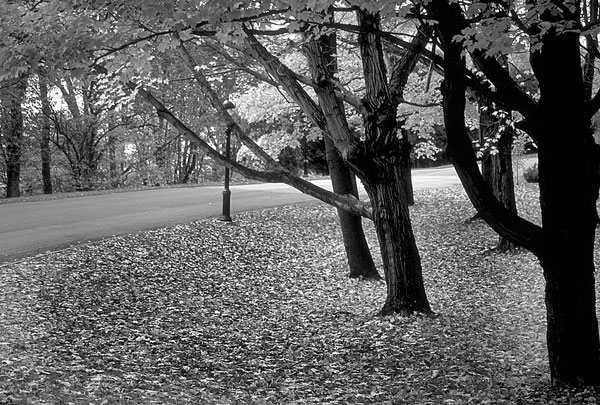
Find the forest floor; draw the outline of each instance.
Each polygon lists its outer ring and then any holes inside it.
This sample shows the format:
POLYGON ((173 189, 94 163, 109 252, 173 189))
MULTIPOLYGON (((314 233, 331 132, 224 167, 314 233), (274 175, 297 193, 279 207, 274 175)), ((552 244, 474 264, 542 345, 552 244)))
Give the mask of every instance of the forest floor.
MULTIPOLYGON (((545 315, 542 271, 532 255, 523 251, 501 255, 493 250, 497 237, 482 221, 466 222, 474 213, 461 187, 419 191, 411 215, 422 259, 427 291, 435 316, 377 317, 385 297, 385 283, 349 280, 335 210, 318 202, 239 214, 231 224, 208 220, 104 240, 0 267, 0 404, 469 404, 595 404, 600 402, 600 390, 550 388, 545 341, 545 315)), ((520 214, 539 222, 537 185, 523 184, 517 187, 520 214)), ((374 252, 377 247, 372 223, 364 224, 374 252)))

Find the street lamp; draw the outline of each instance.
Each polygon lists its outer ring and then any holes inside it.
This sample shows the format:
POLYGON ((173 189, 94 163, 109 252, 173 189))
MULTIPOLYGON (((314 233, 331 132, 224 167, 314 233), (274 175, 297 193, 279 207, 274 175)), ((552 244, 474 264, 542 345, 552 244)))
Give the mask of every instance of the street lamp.
MULTIPOLYGON (((231 192, 229 188, 230 174, 230 169, 226 165, 225 170, 224 189, 222 193, 223 197, 222 210, 222 215, 218 218, 222 221, 229 222, 233 221, 230 214, 231 200, 231 192)), ((234 125, 233 122, 228 122, 227 124, 225 133, 226 137, 225 158, 230 161, 231 149, 231 134, 234 125)), ((235 105, 228 100, 223 106, 228 110, 235 108, 235 105)))

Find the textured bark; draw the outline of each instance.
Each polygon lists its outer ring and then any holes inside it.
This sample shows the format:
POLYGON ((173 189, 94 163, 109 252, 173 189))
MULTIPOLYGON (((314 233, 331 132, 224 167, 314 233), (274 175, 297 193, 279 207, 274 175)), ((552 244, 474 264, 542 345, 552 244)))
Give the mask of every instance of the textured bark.
MULTIPOLYGON (((377 279, 381 278, 375 266, 363 229, 362 222, 362 218, 358 215, 350 213, 338 208, 337 211, 349 268, 349 277, 354 278, 377 279)), ((325 142, 328 166, 334 192, 343 195, 353 195, 358 198, 358 194, 354 175, 347 166, 335 149, 331 140, 325 137, 325 142)))
POLYGON ((6 198, 14 198, 20 196, 20 180, 22 149, 23 127, 23 114, 22 105, 25 95, 28 79, 27 75, 22 75, 19 79, 12 83, 2 90, 2 131, 4 139, 4 149, 7 181, 6 198))
MULTIPOLYGON (((401 166, 400 145, 396 115, 399 88, 388 86, 382 47, 379 36, 371 33, 379 31, 379 17, 359 10, 358 21, 364 31, 358 37, 366 89, 362 112, 365 130, 365 138, 363 156, 354 156, 362 162, 364 168, 360 175, 370 197, 373 210, 373 218, 380 246, 384 268, 387 288, 387 299, 381 311, 382 315, 397 313, 406 315, 416 312, 430 313, 431 309, 424 289, 420 257, 415 241, 407 205, 404 197, 406 193, 401 166)), ((398 77, 402 75, 396 74, 391 78, 398 77)))
MULTIPOLYGON (((334 193, 342 195, 352 195, 358 198, 355 176, 335 147, 334 141, 326 135, 334 132, 338 133, 337 138, 349 138, 351 135, 346 117, 344 104, 336 92, 332 82, 338 70, 336 57, 337 51, 336 34, 322 36, 319 40, 311 40, 304 50, 307 55, 313 79, 318 85, 319 106, 326 118, 327 125, 324 129, 328 132, 324 137, 329 171, 334 193)), ((361 217, 337 208, 347 258, 350 270, 349 277, 354 278, 381 279, 377 271, 363 230, 361 217)))
MULTIPOLYGON (((494 193, 500 202, 511 212, 517 213, 516 200, 514 190, 514 180, 512 162, 512 132, 507 132, 502 135, 498 143, 498 154, 492 156, 492 188, 494 193)), ((516 248, 516 245, 505 237, 499 235, 498 250, 503 252, 512 251, 516 248)))
POLYGON ((40 139, 40 152, 42 168, 42 176, 43 194, 52 194, 51 162, 50 143, 52 126, 51 117, 52 112, 48 96, 48 80, 47 73, 44 67, 40 67, 38 70, 39 88, 42 113, 41 119, 42 121, 40 139))
POLYGON ((373 174, 365 185, 372 203, 373 211, 373 219, 378 238, 385 274, 387 293, 386 301, 380 312, 382 316, 396 313, 408 316, 414 312, 430 313, 431 309, 424 288, 420 257, 416 244, 410 220, 408 208, 403 201, 403 177, 399 165, 388 164, 398 160, 399 156, 390 155, 379 168, 377 174, 373 174))

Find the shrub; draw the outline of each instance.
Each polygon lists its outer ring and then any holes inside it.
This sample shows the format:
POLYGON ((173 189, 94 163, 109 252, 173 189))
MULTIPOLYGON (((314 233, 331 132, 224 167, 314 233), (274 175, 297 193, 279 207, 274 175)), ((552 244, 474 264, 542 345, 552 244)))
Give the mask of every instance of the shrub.
POLYGON ((539 175, 537 163, 533 164, 535 165, 529 167, 525 169, 523 175, 526 181, 530 183, 535 183, 539 182, 539 175))

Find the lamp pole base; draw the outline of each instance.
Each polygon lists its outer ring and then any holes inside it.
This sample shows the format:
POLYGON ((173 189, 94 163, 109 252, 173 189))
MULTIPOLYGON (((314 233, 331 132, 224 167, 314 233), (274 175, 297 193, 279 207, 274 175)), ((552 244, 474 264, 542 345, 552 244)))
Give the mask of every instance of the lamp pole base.
POLYGON ((233 221, 232 220, 230 213, 230 206, 231 192, 229 189, 225 189, 222 194, 223 194, 222 214, 219 218, 220 221, 229 222, 233 221))

